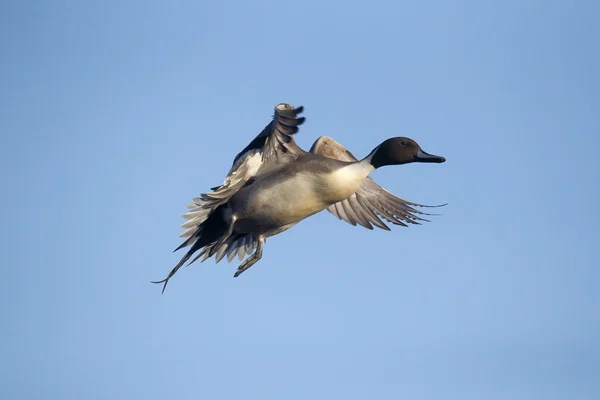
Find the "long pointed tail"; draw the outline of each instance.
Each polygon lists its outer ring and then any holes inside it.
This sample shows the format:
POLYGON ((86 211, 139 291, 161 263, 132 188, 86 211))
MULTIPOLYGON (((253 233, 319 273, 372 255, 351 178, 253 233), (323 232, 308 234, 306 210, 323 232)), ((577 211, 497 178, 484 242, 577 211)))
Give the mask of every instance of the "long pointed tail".
MULTIPOLYGON (((225 242, 231 234, 233 224, 227 224, 223 217, 223 205, 214 210, 206 220, 198 228, 195 235, 189 238, 174 251, 176 251, 191 244, 192 246, 190 249, 170 272, 165 279, 158 281, 152 281, 152 283, 159 284, 163 284, 162 294, 165 290, 168 282, 187 261, 199 250, 205 248, 211 248, 210 257, 214 254, 212 251, 213 244, 225 242)), ((188 265, 196 261, 200 257, 195 257, 188 265)), ((205 252, 203 251, 200 256, 205 252)))
POLYGON ((158 284, 164 283, 161 293, 164 293, 169 280, 174 276, 177 272, 191 257, 199 248, 196 248, 196 243, 183 257, 178 263, 163 280, 157 281, 151 281, 151 283, 158 284))

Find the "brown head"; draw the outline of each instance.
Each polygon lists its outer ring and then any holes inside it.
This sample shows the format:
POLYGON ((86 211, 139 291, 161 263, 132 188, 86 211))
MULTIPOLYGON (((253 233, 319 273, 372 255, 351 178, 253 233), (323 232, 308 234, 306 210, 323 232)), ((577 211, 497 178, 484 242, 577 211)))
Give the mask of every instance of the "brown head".
POLYGON ((371 164, 376 168, 389 165, 397 165, 415 162, 442 163, 446 161, 444 157, 432 155, 423 151, 415 141, 409 138, 403 137, 394 137, 386 140, 371 152, 368 157, 371 164))

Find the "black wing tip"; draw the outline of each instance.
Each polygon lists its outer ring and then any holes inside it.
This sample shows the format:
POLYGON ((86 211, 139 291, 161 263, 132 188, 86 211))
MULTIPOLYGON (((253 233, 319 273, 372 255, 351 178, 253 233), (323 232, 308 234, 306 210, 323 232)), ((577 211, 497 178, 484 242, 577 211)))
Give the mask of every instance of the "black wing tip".
POLYGON ((408 202, 408 204, 413 205, 418 207, 431 208, 436 208, 443 207, 449 204, 450 203, 446 203, 438 205, 426 205, 414 203, 408 202))
POLYGON ((296 116, 304 111, 304 107, 303 106, 299 106, 295 108, 289 104, 287 103, 281 103, 276 106, 275 107, 275 114, 290 118, 295 118, 296 116))

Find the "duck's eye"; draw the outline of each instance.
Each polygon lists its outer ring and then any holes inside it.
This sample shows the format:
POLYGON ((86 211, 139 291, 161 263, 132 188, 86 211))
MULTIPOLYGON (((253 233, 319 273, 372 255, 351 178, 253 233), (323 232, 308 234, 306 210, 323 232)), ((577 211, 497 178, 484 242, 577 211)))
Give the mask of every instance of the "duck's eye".
POLYGON ((406 146, 408 144, 404 141, 402 141, 401 144, 402 146, 406 146))

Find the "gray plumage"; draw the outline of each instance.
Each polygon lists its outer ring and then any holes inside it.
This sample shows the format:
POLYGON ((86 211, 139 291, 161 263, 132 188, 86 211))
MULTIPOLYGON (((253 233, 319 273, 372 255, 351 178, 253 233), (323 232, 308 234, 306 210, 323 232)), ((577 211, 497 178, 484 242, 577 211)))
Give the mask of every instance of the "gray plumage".
POLYGON ((188 265, 202 257, 202 261, 214 256, 217 263, 226 257, 229 263, 237 256, 242 262, 234 276, 238 276, 261 259, 265 239, 289 229, 302 220, 325 209, 344 221, 370 229, 374 226, 389 230, 383 220, 396 225, 419 224, 425 214, 414 207, 425 207, 399 198, 375 183, 368 175, 377 168, 387 165, 397 165, 413 162, 444 162, 445 158, 427 154, 412 139, 401 137, 388 139, 371 151, 368 156, 360 160, 333 139, 321 136, 307 153, 297 146, 293 137, 305 119, 298 116, 303 110, 283 103, 276 106, 273 120, 234 159, 233 165, 222 185, 218 186, 194 199, 183 216, 187 220, 182 226, 186 231, 180 236, 186 240, 175 250, 191 247, 164 280, 155 283, 163 283, 163 293, 170 278, 194 255, 188 265))

